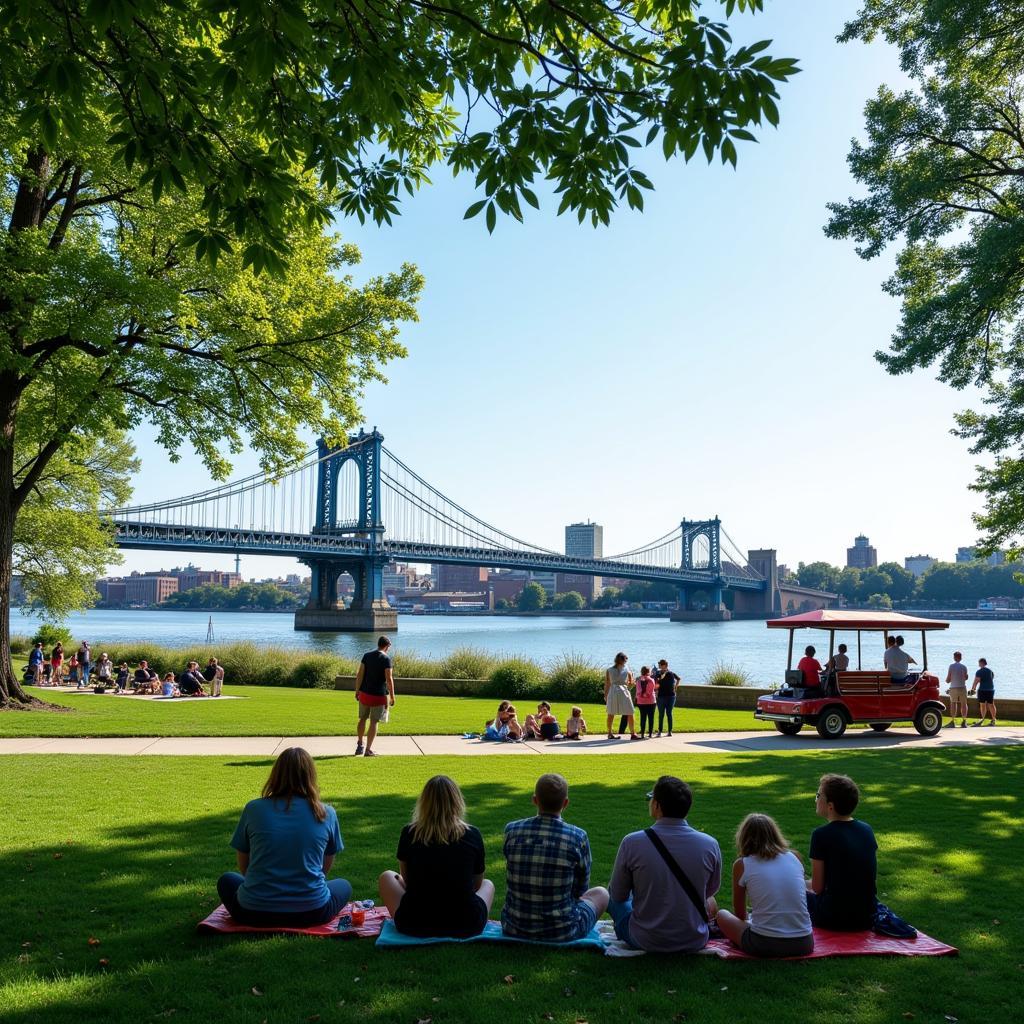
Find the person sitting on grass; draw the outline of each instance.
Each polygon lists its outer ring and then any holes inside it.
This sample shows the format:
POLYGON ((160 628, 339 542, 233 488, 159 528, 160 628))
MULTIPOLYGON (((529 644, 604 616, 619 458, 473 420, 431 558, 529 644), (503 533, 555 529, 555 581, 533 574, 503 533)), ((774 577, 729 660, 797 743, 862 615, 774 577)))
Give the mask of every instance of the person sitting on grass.
POLYGON ((545 701, 541 701, 537 706, 537 710, 536 714, 527 714, 523 724, 523 737, 528 740, 533 739, 539 739, 543 738, 541 727, 542 721, 545 716, 550 714, 551 709, 549 704, 545 701))
POLYGON ((262 927, 310 927, 331 921, 351 899, 353 889, 346 879, 326 879, 343 844, 335 809, 321 801, 314 761, 307 751, 298 747, 285 748, 275 762, 260 798, 247 802, 230 843, 237 853, 238 871, 227 872, 218 879, 217 888, 221 900, 231 917, 240 924, 262 927))
POLYGON ((807 905, 814 926, 839 931, 857 931, 871 928, 875 920, 876 904, 877 843, 870 825, 851 817, 859 802, 859 791, 852 779, 843 775, 829 773, 821 777, 816 794, 816 813, 828 822, 813 831, 810 842, 811 878, 807 883, 807 905))
POLYGON ((521 742, 523 738, 523 728, 517 717, 517 710, 514 705, 510 704, 507 709, 505 722, 506 722, 508 732, 505 739, 511 742, 521 742))
POLYGON ((736 833, 736 846, 739 857, 733 864, 732 875, 733 912, 718 909, 716 917, 718 927, 729 940, 749 955, 763 957, 795 957, 809 955, 814 949, 813 930, 807 905, 804 872, 800 858, 791 851, 776 822, 768 815, 754 813, 746 816, 736 833))
POLYGON ((608 909, 614 923, 616 936, 630 947, 651 952, 697 952, 707 944, 709 936, 709 918, 717 908, 710 901, 720 885, 722 860, 719 845, 713 837, 695 829, 686 821, 694 798, 690 787, 676 776, 661 775, 648 795, 652 827, 625 835, 616 856, 609 886, 610 898, 608 909))
POLYGON ((118 694, 123 694, 126 690, 130 676, 130 671, 127 662, 122 661, 118 669, 115 680, 115 689, 118 694))
POLYGON ((561 733, 557 719, 548 707, 543 714, 539 715, 540 731, 540 736, 542 740, 551 741, 562 740, 565 738, 561 733))
POLYGON ((502 700, 499 704, 495 718, 487 721, 485 725, 484 740, 501 742, 507 739, 509 734, 508 721, 508 709, 511 705, 508 700, 502 700))
POLYGON ((179 695, 183 697, 205 697, 206 693, 203 684, 204 680, 197 661, 190 661, 184 673, 182 673, 178 681, 179 695))
POLYGON ((402 829, 397 850, 399 872, 385 871, 379 878, 380 895, 400 933, 420 937, 445 936, 463 938, 480 934, 486 926, 495 892, 493 883, 484 877, 485 851, 480 832, 465 821, 466 809, 463 796, 457 784, 446 775, 437 775, 427 781, 416 803, 411 822, 402 829))
POLYGON ((587 730, 586 720, 582 717, 582 708, 575 706, 571 710, 571 716, 567 719, 565 733, 567 739, 580 741, 587 730))
MULTIPOLYGON (((180 697, 181 694, 173 672, 168 671, 164 676, 162 681, 159 685, 160 689, 160 695, 164 697, 180 697)), ((155 688, 157 684, 153 684, 155 693, 155 688)))
POLYGON ((154 694, 158 692, 159 675, 156 671, 150 668, 147 661, 143 658, 134 673, 135 694, 154 694))
POLYGON ((503 932, 514 937, 550 942, 570 942, 588 935, 608 905, 608 891, 601 887, 589 888, 589 879, 592 861, 589 840, 585 831, 564 821, 561 815, 569 803, 567 782, 560 774, 543 774, 537 781, 532 799, 537 811, 535 817, 514 821, 506 825, 503 850, 507 865, 506 898, 501 914, 503 932))

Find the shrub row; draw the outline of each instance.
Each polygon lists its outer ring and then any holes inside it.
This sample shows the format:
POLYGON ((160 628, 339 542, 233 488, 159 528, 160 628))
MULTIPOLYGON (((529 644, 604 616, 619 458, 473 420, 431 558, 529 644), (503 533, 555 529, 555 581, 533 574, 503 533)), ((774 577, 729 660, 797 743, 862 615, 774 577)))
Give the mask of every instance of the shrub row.
MULTIPOLYGON (((394 659, 396 677, 440 678, 456 681, 486 679, 483 689, 464 689, 467 694, 511 700, 546 699, 568 702, 602 703, 605 668, 575 651, 560 655, 547 670, 533 660, 517 656, 497 657, 479 648, 458 648, 442 659, 422 657, 413 652, 398 652, 394 659)), ((355 675, 359 662, 330 653, 317 653, 245 642, 209 646, 169 647, 140 642, 115 642, 104 645, 93 643, 94 660, 105 650, 117 666, 123 660, 134 669, 143 658, 158 672, 181 672, 190 659, 204 666, 212 655, 224 666, 227 684, 324 689, 333 688, 336 675, 355 675)), ((708 684, 738 686, 752 684, 745 670, 719 662, 706 679, 708 684)), ((12 650, 26 658, 32 643, 41 638, 49 650, 51 635, 12 638, 12 650)), ((68 655, 75 649, 75 641, 64 644, 68 655)), ((457 694, 461 692, 457 684, 451 688, 457 694)))

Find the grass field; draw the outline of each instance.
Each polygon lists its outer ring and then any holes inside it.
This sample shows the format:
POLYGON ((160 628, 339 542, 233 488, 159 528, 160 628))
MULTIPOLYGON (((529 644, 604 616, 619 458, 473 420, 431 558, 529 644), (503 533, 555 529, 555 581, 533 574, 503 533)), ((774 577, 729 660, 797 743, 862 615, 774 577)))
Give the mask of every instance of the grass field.
MULTIPOLYGON (((377 953, 369 940, 200 938, 193 925, 216 904, 215 879, 234 864, 228 842, 242 804, 261 789, 270 761, 204 758, 11 757, 4 760, 4 827, 0 835, 0 871, 6 883, 0 896, 0 1014, 5 1022, 59 1024, 75 1022, 206 1021, 284 1024, 553 1021, 558 1022, 682 1021, 882 1024, 891 1021, 1008 1023, 1019 1018, 1019 995, 1024 974, 1020 830, 1024 749, 982 748, 607 758, 580 756, 571 762, 569 819, 589 829, 594 855, 593 881, 606 883, 620 836, 645 824, 645 791, 660 772, 680 774, 695 786, 692 823, 717 836, 731 861, 731 835, 743 814, 755 808, 775 815, 798 848, 806 852, 817 776, 824 770, 849 770, 863 787, 861 815, 879 835, 880 897, 922 930, 961 948, 960 959, 853 959, 796 963, 723 963, 695 956, 610 960, 597 955, 523 947, 439 947, 377 953)), ((444 767, 437 759, 394 757, 382 765, 351 757, 320 760, 322 792, 337 807, 346 846, 334 870, 352 881, 358 897, 374 896, 376 875, 393 864, 397 835, 425 778, 444 767)), ((536 763, 498 756, 458 761, 453 770, 467 797, 470 818, 482 831, 500 903, 505 883, 499 843, 504 822, 529 813, 536 763)))
MULTIPOLYGON (((160 702, 108 695, 54 693, 46 689, 29 688, 43 699, 72 708, 74 713, 19 712, 0 715, 0 736, 206 736, 277 735, 355 735, 357 714, 352 692, 233 686, 228 691, 244 700, 195 699, 160 702)), ((450 735, 483 730, 485 721, 494 716, 498 702, 492 699, 400 696, 389 723, 382 728, 390 734, 421 735, 450 735)), ((675 730, 682 732, 753 729, 764 726, 754 720, 751 711, 724 711, 680 708, 675 711, 675 730)), ((586 705, 583 713, 592 732, 604 731, 604 706, 586 705)), ((571 705, 555 704, 555 713, 564 724, 571 705)), ((519 701, 520 721, 535 705, 519 701)))

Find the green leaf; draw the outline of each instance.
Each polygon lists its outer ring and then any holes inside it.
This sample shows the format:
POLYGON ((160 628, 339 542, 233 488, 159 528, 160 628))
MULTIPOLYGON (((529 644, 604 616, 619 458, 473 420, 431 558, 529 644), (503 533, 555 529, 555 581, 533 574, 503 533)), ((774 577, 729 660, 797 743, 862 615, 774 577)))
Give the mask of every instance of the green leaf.
POLYGON ((496 225, 496 209, 493 201, 488 203, 486 213, 486 224, 488 233, 493 233, 496 225))
POLYGON ((478 215, 487 204, 488 200, 484 199, 470 205, 465 212, 464 219, 470 219, 478 215))

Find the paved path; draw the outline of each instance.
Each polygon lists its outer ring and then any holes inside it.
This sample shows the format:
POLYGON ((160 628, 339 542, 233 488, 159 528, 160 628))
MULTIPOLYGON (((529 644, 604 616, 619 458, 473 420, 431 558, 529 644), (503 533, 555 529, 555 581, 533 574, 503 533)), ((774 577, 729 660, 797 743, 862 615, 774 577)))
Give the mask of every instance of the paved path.
MULTIPOLYGON (((812 730, 793 738, 767 731, 684 733, 638 742, 591 737, 579 742, 499 744, 448 736, 378 736, 373 748, 382 755, 444 756, 549 755, 561 757, 585 754, 710 754, 748 752, 957 747, 966 746, 1003 746, 1024 744, 1024 727, 970 727, 966 729, 944 730, 932 738, 921 737, 912 729, 892 729, 883 734, 856 729, 839 740, 822 740, 812 730)), ((356 741, 352 736, 284 737, 78 738, 0 738, 0 754, 73 754, 249 756, 272 757, 288 746, 302 746, 316 757, 353 755, 356 741)))

